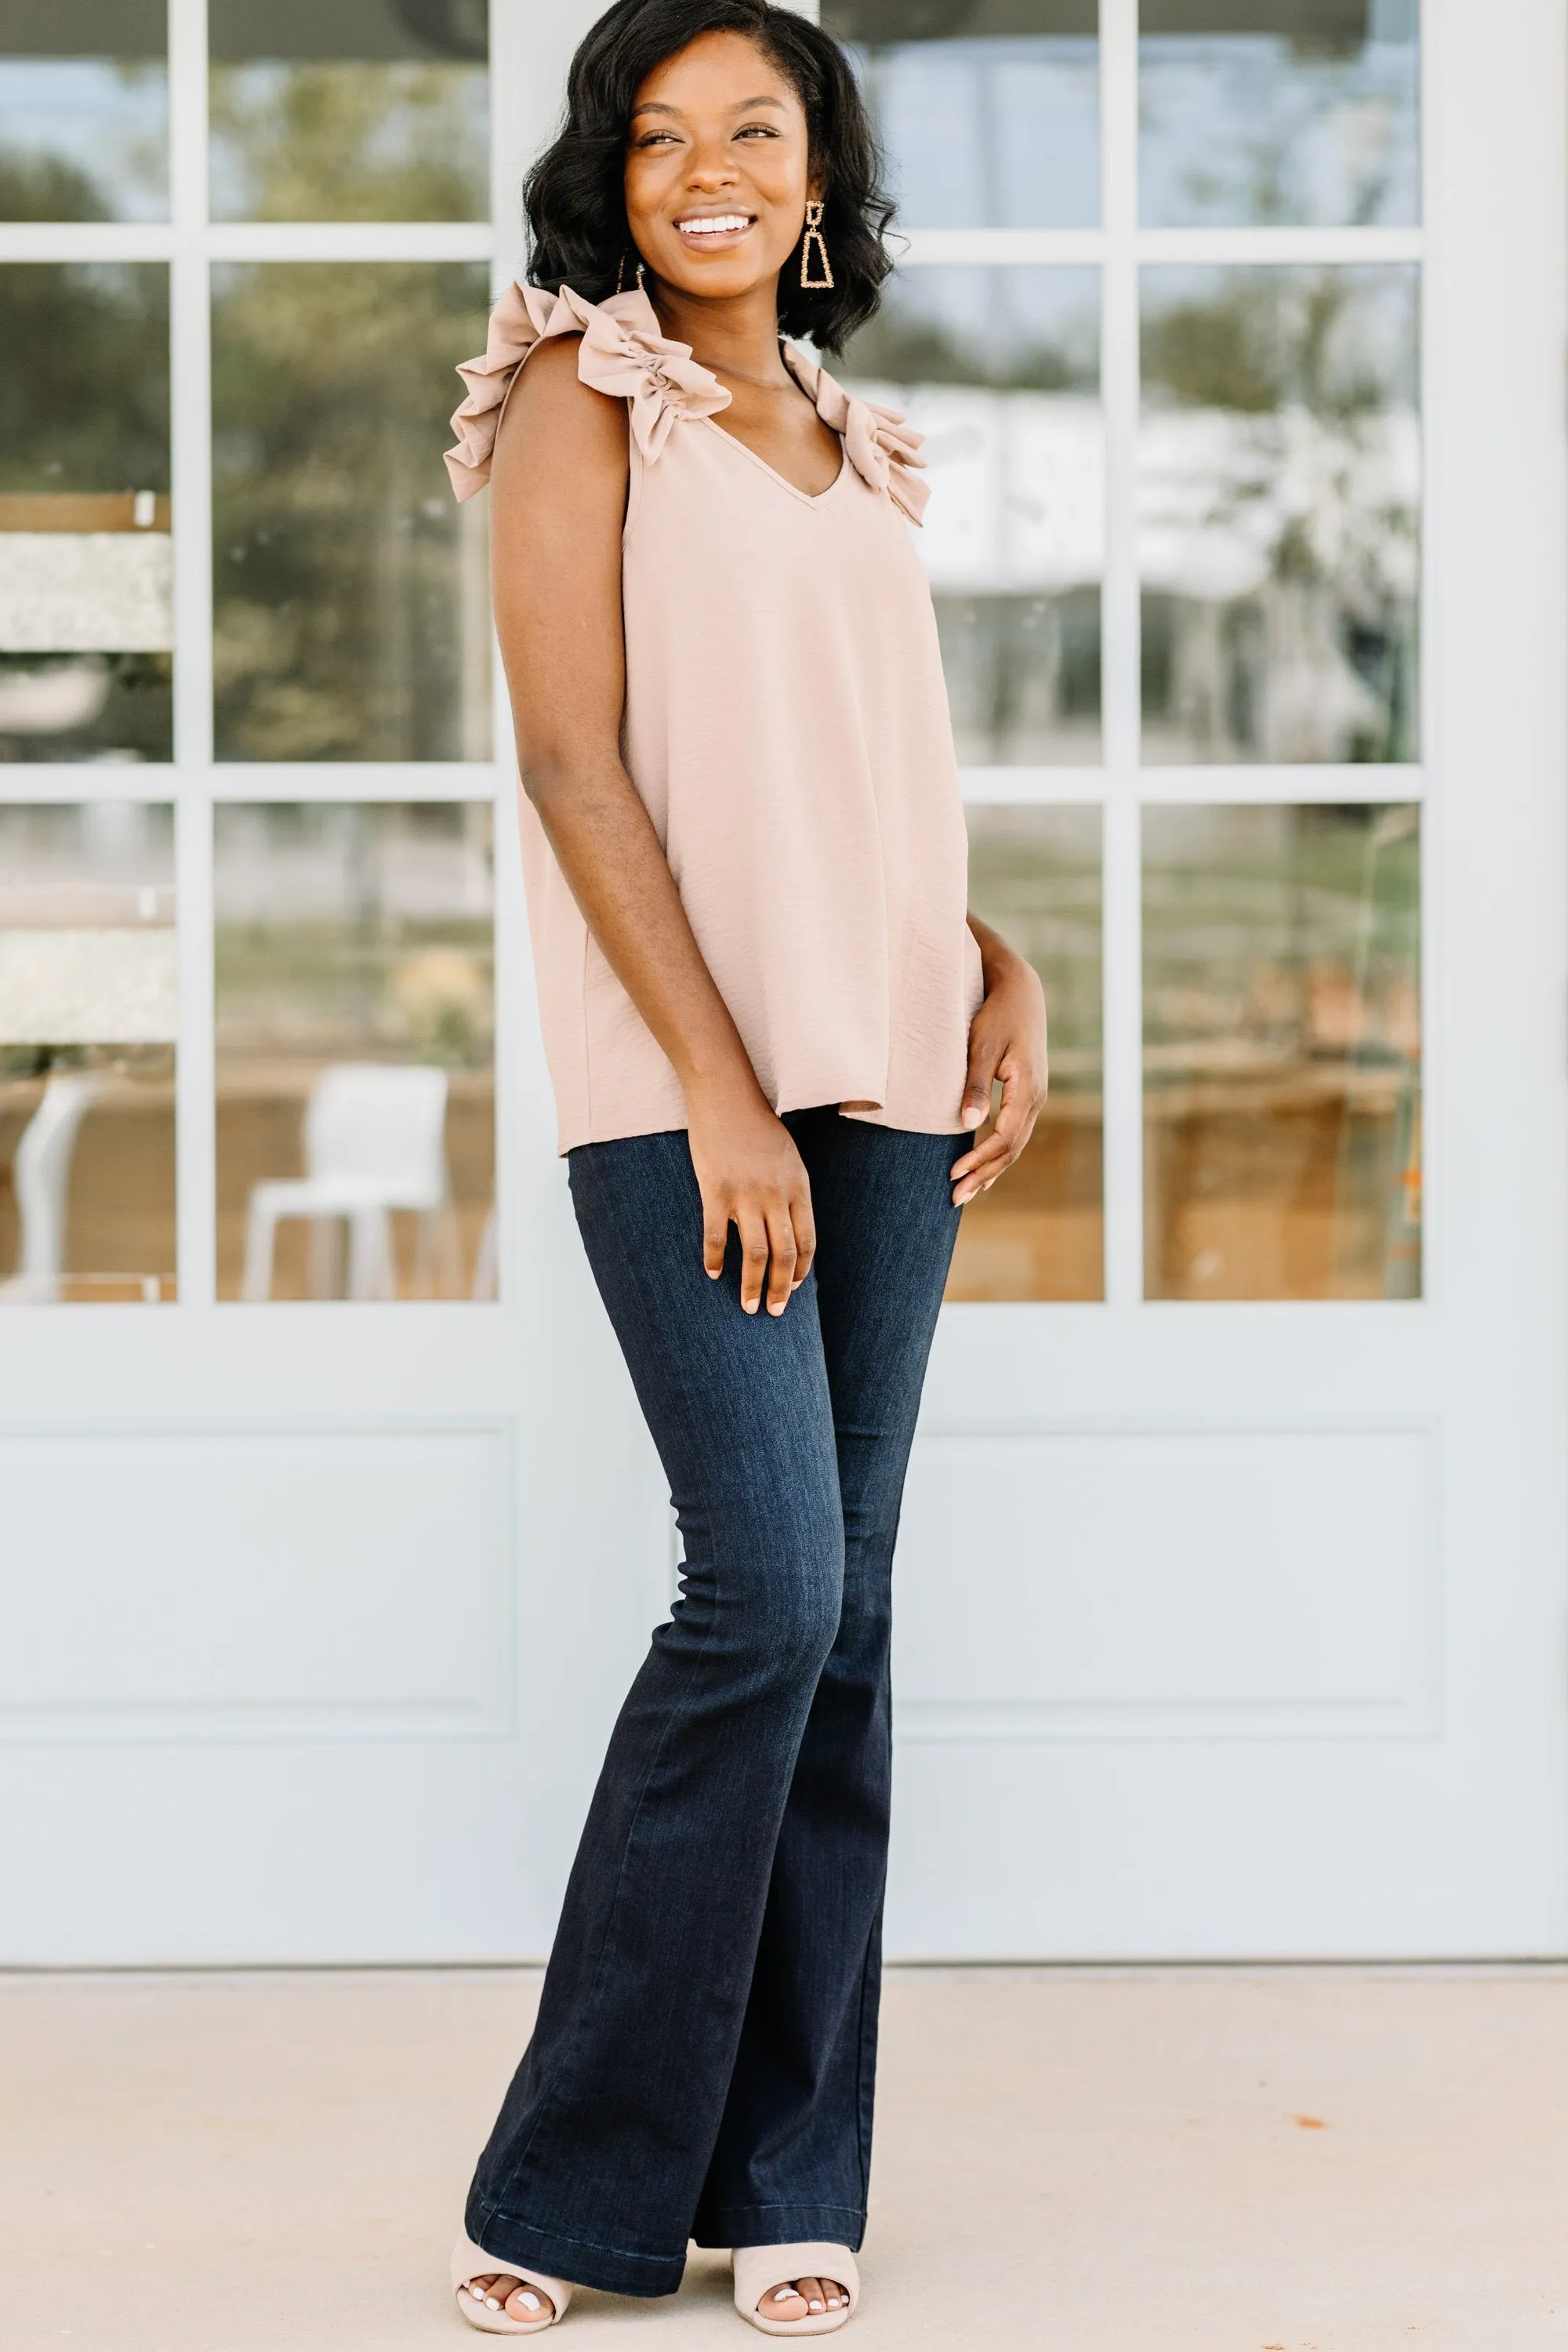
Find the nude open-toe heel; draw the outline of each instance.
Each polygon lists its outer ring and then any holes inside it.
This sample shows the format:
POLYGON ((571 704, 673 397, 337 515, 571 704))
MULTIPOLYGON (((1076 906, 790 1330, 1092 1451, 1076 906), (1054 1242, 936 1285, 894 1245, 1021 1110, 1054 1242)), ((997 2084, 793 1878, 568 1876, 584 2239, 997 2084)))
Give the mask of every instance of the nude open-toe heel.
POLYGON ((859 2281, 854 2255, 843 2245, 814 2242, 741 2248, 733 2250, 734 2299, 738 2313, 761 2332, 779 2336, 806 2336, 833 2332, 846 2325, 858 2305, 859 2281), (770 2320, 759 2307, 766 2295, 784 2283, 813 2276, 835 2281, 847 2291, 847 2301, 836 2311, 826 2311, 795 2321, 770 2320))
POLYGON ((571 2284, 523 2267, 512 2260, 487 2252, 465 2236, 460 2237, 452 2255, 451 2280, 459 2313, 473 2327, 494 2334, 524 2336, 535 2334, 556 2323, 564 2314, 573 2292, 571 2284), (517 2278, 547 2294, 554 2307, 552 2315, 518 2321, 501 2309, 492 2309, 468 2290, 468 2282, 477 2275, 504 2274, 517 2278))

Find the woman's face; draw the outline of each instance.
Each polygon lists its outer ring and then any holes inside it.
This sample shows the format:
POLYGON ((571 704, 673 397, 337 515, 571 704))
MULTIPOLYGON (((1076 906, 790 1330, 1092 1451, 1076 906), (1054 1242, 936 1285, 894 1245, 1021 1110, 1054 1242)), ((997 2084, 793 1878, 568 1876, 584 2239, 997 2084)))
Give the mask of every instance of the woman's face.
POLYGON ((658 278, 685 293, 720 299, 741 296, 763 281, 772 285, 800 238, 807 199, 818 194, 810 173, 805 114, 791 83, 763 49, 742 34, 720 30, 700 36, 654 69, 637 92, 629 128, 625 175, 626 208, 636 248, 658 278))

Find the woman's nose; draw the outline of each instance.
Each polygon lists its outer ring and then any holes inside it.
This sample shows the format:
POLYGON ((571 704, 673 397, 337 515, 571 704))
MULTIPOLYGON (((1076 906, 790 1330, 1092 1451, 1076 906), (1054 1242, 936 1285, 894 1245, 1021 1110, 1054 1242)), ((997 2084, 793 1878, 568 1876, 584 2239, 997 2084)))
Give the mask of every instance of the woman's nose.
POLYGON ((724 154, 703 155, 700 153, 694 156, 689 171, 689 184, 694 188, 711 189, 734 184, 738 175, 731 161, 724 154))

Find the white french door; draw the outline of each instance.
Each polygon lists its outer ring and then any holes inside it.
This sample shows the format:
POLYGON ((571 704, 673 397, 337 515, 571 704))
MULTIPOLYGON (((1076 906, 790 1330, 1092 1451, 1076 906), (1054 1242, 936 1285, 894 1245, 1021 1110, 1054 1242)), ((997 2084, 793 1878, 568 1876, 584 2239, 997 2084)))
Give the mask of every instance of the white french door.
POLYGON ((900 1551, 898 1808, 889 1948, 905 1955, 1264 1956, 1558 1951, 1566 1942, 1563 1491, 1563 38, 1551 5, 1324 7, 1103 0, 1094 26, 1069 6, 945 26, 951 47, 863 10, 883 112, 921 210, 875 370, 931 431, 933 514, 961 480, 971 504, 958 531, 929 543, 971 805, 974 893, 1038 960, 1054 999, 1063 1092, 1026 1160, 969 1222, 934 1360, 900 1551), (1099 592, 1101 696, 1072 692, 1099 592), (1031 667, 1005 641, 1026 625, 1041 651, 1031 667))
MULTIPOLYGON (((1057 1091, 1028 1159, 968 1218, 934 1359, 899 1559, 899 1802, 888 1943, 904 1956, 1525 1952, 1564 1948, 1563 1087, 1563 26, 1552 5, 1268 0, 1215 17, 1197 1, 1042 0, 973 8, 831 0, 824 17, 861 52, 911 240, 885 312, 840 372, 892 389, 927 431, 935 494, 925 535, 971 810, 974 897, 1041 964, 1053 1006, 1057 1091)), ((490 669, 476 511, 446 504, 441 413, 515 254, 516 188, 592 9, 387 1, 316 12, 234 0, 75 0, 51 16, 0 5, 0 394, 18 427, 0 459, 0 1870, 4 1957, 16 1961, 504 1957, 542 1953, 608 1722, 668 1591, 668 1521, 657 1471, 573 1234, 532 1017, 502 709, 490 669), (320 1187, 336 1136, 359 1152, 357 1224, 320 1187)))
POLYGON ((490 292, 515 269, 516 188, 531 131, 519 72, 521 13, 470 0, 284 9, 244 0, 75 0, 55 11, 0 6, 0 1957, 16 1962, 517 1956, 542 1951, 604 1731, 666 1586, 667 1548, 620 1374, 572 1237, 532 1020, 501 701, 492 674, 481 509, 455 509, 441 466, 458 361, 481 347, 490 292))

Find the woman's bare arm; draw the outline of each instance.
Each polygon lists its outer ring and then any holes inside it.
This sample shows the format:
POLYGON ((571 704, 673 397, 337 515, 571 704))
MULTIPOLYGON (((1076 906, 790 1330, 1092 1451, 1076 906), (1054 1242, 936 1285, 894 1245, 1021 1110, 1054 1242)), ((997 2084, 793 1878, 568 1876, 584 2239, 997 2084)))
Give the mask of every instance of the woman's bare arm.
POLYGON ((954 1203, 963 1206, 994 1183, 1026 1146, 1047 1093, 1048 1077, 1047 1013, 1043 988, 1035 969, 981 919, 971 912, 968 925, 981 950, 985 995, 972 1022, 969 1038, 969 1067, 960 1115, 966 1129, 981 1129, 990 1117, 994 1082, 1000 1081, 1002 1095, 994 1128, 951 1167, 954 1203))
POLYGON ((549 341, 531 357, 506 407, 491 470, 494 610, 516 726, 521 782, 594 937, 677 1073, 686 1101, 691 1154, 704 1205, 704 1261, 710 1276, 721 1273, 730 1223, 737 1225, 742 1247, 742 1304, 754 1313, 764 1290, 769 1312, 779 1315, 808 1270, 815 1245, 807 1176, 792 1139, 763 1097, 733 1021, 702 959, 656 832, 619 755, 626 674, 621 600, 621 540, 628 477, 626 407, 578 381, 576 338, 549 341))

